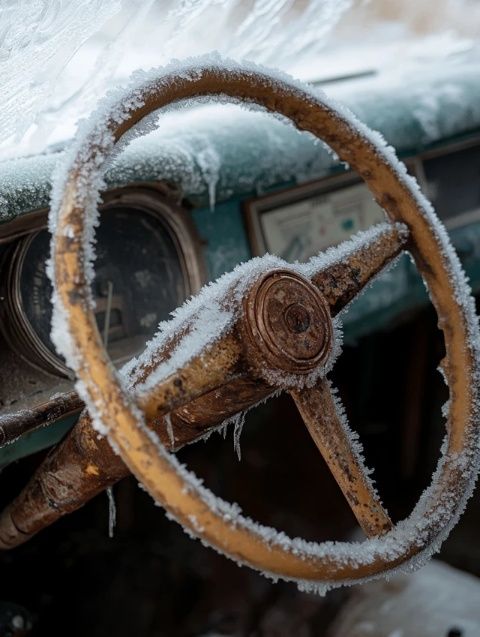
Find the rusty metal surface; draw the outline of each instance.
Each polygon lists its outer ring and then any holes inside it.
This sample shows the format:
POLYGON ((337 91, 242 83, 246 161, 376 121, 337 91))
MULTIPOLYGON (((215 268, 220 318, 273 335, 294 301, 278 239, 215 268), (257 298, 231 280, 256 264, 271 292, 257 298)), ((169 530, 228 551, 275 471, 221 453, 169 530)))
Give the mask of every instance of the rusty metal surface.
MULTIPOLYGON (((0 520, 0 541, 4 548, 22 543, 63 516, 79 508, 102 491, 130 473, 120 456, 115 453, 106 438, 100 436, 92 427, 88 413, 84 412, 78 423, 64 441, 51 451, 22 492, 8 508, 3 511, 0 520)), ((270 395, 272 388, 247 378, 238 378, 228 384, 197 399, 171 413, 171 433, 164 417, 157 418, 150 424, 166 448, 176 451, 204 436, 211 430, 233 415, 270 395)))
POLYGON ((327 360, 332 350, 333 329, 328 306, 316 287, 308 280, 289 271, 275 270, 262 277, 251 289, 244 302, 245 316, 243 323, 248 363, 257 376, 262 377, 267 369, 282 370, 290 374, 308 374, 327 360))
POLYGON ((316 285, 330 306, 330 311, 333 316, 337 315, 348 303, 356 297, 375 276, 391 263, 393 259, 405 249, 405 240, 393 224, 388 232, 383 233, 367 245, 353 252, 343 259, 333 263, 312 278, 312 282, 316 285))
POLYGON ((322 380, 313 388, 307 388, 301 391, 293 390, 291 394, 313 439, 341 489, 360 526, 368 537, 380 536, 391 530, 393 525, 368 477, 368 473, 363 462, 353 448, 351 437, 341 420, 332 391, 327 381, 322 380))
POLYGON ((57 421, 79 412, 83 407, 83 403, 75 392, 65 392, 59 396, 52 396, 43 402, 27 410, 23 410, 4 415, 0 417, 0 446, 6 445, 14 441, 19 437, 40 427, 51 425, 57 421))
MULTIPOLYGON (((333 330, 328 307, 316 285, 289 271, 276 270, 260 279, 246 296, 244 306, 245 315, 240 331, 234 330, 215 344, 209 354, 213 367, 208 376, 204 374, 205 359, 194 359, 188 366, 140 399, 140 405, 147 415, 148 423, 166 447, 175 451, 203 436, 230 417, 252 406, 272 394, 274 388, 260 378, 266 365, 288 372, 307 373, 328 357, 332 347, 333 330), (166 422, 165 403, 174 406, 166 422), (220 385, 205 393, 205 386, 220 385)), ((106 439, 98 436, 86 411, 63 443, 51 452, 14 503, 3 512, 0 518, 0 542, 6 547, 21 543, 58 519, 76 509, 130 472, 122 460, 114 451, 106 439)), ((144 383, 171 354, 182 338, 188 334, 193 325, 189 323, 170 340, 148 366, 132 368, 130 375, 135 379, 134 386, 144 383)), ((338 276, 333 287, 330 273, 325 278, 323 289, 331 289, 330 297, 338 308, 342 300, 337 298, 339 290, 348 285, 350 290, 363 284, 363 278, 351 274, 351 268, 344 267, 341 280, 338 276)), ((394 258, 398 247, 397 242, 385 242, 382 264, 388 260, 388 248, 394 258)), ((367 269, 364 265, 363 272, 366 277, 367 269)))

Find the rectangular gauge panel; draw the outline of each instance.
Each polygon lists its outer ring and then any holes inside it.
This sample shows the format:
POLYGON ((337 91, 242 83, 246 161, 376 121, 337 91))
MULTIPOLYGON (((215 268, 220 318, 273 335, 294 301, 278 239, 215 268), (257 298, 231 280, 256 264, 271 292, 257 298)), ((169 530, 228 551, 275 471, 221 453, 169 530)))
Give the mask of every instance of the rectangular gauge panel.
POLYGON ((304 261, 331 246, 337 245, 359 231, 386 220, 384 212, 376 203, 364 182, 352 181, 352 176, 331 179, 260 198, 248 202, 246 213, 252 246, 255 255, 267 252, 277 255, 288 261, 304 261))

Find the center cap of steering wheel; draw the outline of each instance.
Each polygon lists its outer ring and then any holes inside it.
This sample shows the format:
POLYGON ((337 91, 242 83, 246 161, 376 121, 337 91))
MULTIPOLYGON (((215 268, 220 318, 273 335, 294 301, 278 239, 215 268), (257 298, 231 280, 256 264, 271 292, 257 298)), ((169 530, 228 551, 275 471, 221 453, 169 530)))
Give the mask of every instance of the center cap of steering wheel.
POLYGON ((269 367, 291 373, 307 374, 327 360, 332 348, 333 328, 328 306, 319 291, 308 279, 288 270, 277 270, 262 277, 250 292, 245 302, 246 328, 249 348, 255 365, 261 370, 266 363, 269 367))

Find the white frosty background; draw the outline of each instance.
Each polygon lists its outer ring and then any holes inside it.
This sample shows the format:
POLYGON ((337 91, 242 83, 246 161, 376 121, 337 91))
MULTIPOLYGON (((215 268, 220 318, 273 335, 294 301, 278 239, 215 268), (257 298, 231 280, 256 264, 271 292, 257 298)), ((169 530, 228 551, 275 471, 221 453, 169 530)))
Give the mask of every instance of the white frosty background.
POLYGON ((159 65, 169 60, 217 50, 236 58, 244 57, 290 71, 309 80, 379 64, 378 46, 383 46, 382 64, 405 57, 406 49, 419 52, 409 44, 422 42, 422 55, 445 54, 466 45, 478 36, 480 17, 480 0, 74 0, 0 0, 0 75, 2 79, 0 98, 0 158, 35 152, 71 136, 77 119, 89 113, 110 84, 126 76, 135 68, 159 65))

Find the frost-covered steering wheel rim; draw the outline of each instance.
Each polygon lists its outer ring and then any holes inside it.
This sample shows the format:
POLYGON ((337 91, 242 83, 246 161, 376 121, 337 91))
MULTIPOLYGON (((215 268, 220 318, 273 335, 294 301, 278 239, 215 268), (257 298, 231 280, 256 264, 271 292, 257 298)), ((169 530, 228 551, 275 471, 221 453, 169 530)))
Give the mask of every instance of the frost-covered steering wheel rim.
POLYGON ((343 108, 287 78, 255 67, 206 59, 153 72, 135 79, 135 86, 113 96, 85 126, 57 183, 52 205, 53 273, 57 322, 55 333, 57 346, 77 375, 78 389, 97 425, 108 428, 110 439, 127 465, 160 504, 188 531, 235 560, 274 576, 314 584, 339 584, 375 576, 416 558, 427 557, 438 547, 460 515, 471 492, 478 467, 479 421, 477 408, 479 380, 479 333, 473 300, 459 262, 446 233, 415 183, 380 137, 368 129, 343 108), (220 96, 229 100, 252 103, 290 119, 299 129, 311 132, 326 143, 362 177, 391 220, 406 223, 411 233, 410 251, 428 287, 445 338, 446 363, 443 367, 451 394, 445 449, 430 488, 424 493, 413 513, 386 535, 357 544, 316 543, 294 540, 234 515, 229 508, 210 500, 206 490, 194 482, 143 425, 143 418, 132 398, 126 393, 104 349, 92 311, 85 265, 101 180, 101 171, 119 138, 153 111, 178 101, 207 96, 220 96))

